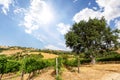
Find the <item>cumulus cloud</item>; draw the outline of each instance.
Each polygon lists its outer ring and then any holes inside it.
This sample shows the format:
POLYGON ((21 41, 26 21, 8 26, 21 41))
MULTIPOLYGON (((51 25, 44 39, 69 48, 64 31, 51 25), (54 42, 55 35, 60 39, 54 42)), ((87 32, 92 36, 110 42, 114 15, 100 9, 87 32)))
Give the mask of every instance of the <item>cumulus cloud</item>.
POLYGON ((7 14, 7 13, 9 10, 10 5, 14 4, 14 0, 0 0, 0 5, 2 5, 2 11, 6 16, 7 14))
POLYGON ((17 14, 22 13, 27 11, 23 8, 21 8, 17 7, 13 12, 15 13, 13 14, 17 14))
POLYGON ((86 8, 82 10, 76 14, 75 15, 73 18, 73 19, 75 22, 79 22, 81 20, 87 20, 90 18, 88 17, 95 18, 95 17, 100 18, 102 16, 104 16, 106 19, 108 23, 108 25, 110 21, 115 19, 116 18, 120 17, 120 0, 96 0, 96 2, 100 8, 100 9, 95 11, 92 9, 86 8))
POLYGON ((57 26, 57 30, 63 35, 67 33, 70 29, 70 25, 69 24, 59 23, 57 26))
POLYGON ((101 18, 99 17, 103 16, 100 11, 95 11, 92 9, 86 8, 82 10, 76 14, 75 15, 73 18, 74 21, 78 23, 79 21, 84 20, 88 21, 89 18, 96 18, 94 17, 101 18))
POLYGON ((103 13, 102 13, 108 21, 109 23, 110 20, 114 20, 115 18, 120 17, 120 0, 98 0, 96 1, 98 5, 102 8, 103 8, 103 13), (106 4, 107 4, 107 5, 106 6, 106 4))
MULTIPOLYGON (((30 34, 35 30, 37 30, 42 26, 40 25, 47 24, 52 20, 53 16, 52 12, 50 11, 52 11, 48 5, 47 5, 45 1, 41 0, 31 0, 29 8, 27 9, 24 15, 25 15, 24 18, 24 22, 23 20, 22 25, 27 29, 25 30, 27 34, 28 33, 30 34)), ((20 11, 22 11, 18 9, 18 10, 15 11, 16 13, 20 11)))

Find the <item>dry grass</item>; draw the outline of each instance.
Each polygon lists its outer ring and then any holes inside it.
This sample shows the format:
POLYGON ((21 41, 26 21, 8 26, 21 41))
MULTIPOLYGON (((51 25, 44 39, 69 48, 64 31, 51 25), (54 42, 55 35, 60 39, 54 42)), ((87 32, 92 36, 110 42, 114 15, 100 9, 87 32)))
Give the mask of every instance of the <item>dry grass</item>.
POLYGON ((58 57, 58 55, 46 53, 41 53, 44 57, 44 59, 50 59, 58 57))
POLYGON ((58 57, 58 55, 53 54, 49 53, 37 52, 31 52, 28 54, 39 54, 39 53, 44 56, 44 59, 50 59, 58 57))
POLYGON ((22 52, 24 50, 18 49, 16 50, 5 50, 1 52, 3 53, 0 53, 1 54, 10 55, 14 54, 18 52, 22 52))
MULTIPOLYGON (((95 65, 83 65, 80 67, 80 71, 79 75, 77 72, 77 68, 74 68, 75 72, 70 72, 69 70, 65 69, 62 74, 62 79, 65 80, 120 80, 120 64, 97 64, 95 65)), ((52 75, 53 71, 54 71, 54 69, 50 69, 46 72, 44 72, 40 74, 32 80, 55 80, 55 76, 52 75)), ((31 52, 28 54, 37 54, 41 53, 44 57, 44 59, 49 59, 58 57, 58 55, 46 53, 38 52, 31 52)), ((2 54, 9 55, 14 54, 18 52, 22 52, 22 50, 6 50, 1 53, 2 54)), ((3 80, 20 80, 20 76, 19 76, 15 74, 11 75, 14 77, 8 76, 8 77, 7 79, 5 75, 3 78, 3 80)), ((26 73, 24 80, 26 80, 28 75, 26 73)), ((120 54, 120 49, 116 52, 119 52, 120 54)))
MULTIPOLYGON (((38 52, 28 52, 28 54, 37 54, 42 53, 40 54, 44 56, 44 59, 50 59, 58 57, 58 55, 48 53, 38 52)), ((3 53, 0 53, 1 54, 10 55, 14 54, 18 52, 22 52, 24 50, 18 49, 15 50, 15 49, 12 50, 5 50, 1 52, 3 53)), ((23 52, 23 54, 24 54, 24 53, 23 52)))
MULTIPOLYGON (((80 70, 82 71, 78 74, 76 70, 76 72, 70 72, 69 70, 65 70, 62 75, 63 79, 64 80, 120 80, 120 64, 99 64, 95 65, 91 66, 93 65, 89 65, 81 66, 80 70)), ((74 69, 77 70, 77 68, 74 69)))
POLYGON ((116 52, 120 53, 120 49, 119 48, 116 52))
MULTIPOLYGON (((62 80, 120 80, 120 64, 97 64, 95 65, 82 65, 80 68, 80 73, 77 73, 77 68, 73 68, 75 69, 75 72, 71 72, 65 68, 62 74, 62 80)), ((54 69, 52 68, 48 68, 50 69, 44 69, 46 70, 32 79, 33 80, 55 80, 55 75, 53 75, 54 69)), ((20 74, 19 76, 15 76, 15 74, 13 75, 16 77, 11 77, 5 78, 4 76, 3 80, 20 80, 20 74)), ((27 73, 24 77, 24 80, 26 80, 28 76, 28 75, 27 73)))
POLYGON ((55 80, 55 75, 51 74, 54 72, 54 69, 50 69, 46 72, 42 73, 33 79, 36 80, 55 80))

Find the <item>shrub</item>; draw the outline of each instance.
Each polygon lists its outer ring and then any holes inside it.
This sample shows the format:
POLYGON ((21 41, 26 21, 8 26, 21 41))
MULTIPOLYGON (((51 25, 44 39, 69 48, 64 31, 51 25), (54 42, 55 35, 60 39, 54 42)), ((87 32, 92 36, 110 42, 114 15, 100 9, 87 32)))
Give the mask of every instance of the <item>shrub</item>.
POLYGON ((6 67, 6 73, 19 71, 20 67, 20 63, 16 61, 9 60, 8 62, 7 60, 6 67))

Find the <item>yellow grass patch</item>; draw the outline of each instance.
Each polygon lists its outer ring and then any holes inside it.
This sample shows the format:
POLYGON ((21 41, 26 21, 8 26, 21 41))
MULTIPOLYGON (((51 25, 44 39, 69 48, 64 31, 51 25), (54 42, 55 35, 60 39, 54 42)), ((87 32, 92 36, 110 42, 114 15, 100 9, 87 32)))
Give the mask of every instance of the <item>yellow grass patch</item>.
POLYGON ((44 59, 50 59, 58 57, 58 55, 49 53, 39 52, 31 52, 28 54, 40 54, 44 56, 44 59))
POLYGON ((24 50, 17 49, 19 50, 5 50, 0 53, 1 54, 10 55, 14 54, 18 52, 22 52, 24 50))

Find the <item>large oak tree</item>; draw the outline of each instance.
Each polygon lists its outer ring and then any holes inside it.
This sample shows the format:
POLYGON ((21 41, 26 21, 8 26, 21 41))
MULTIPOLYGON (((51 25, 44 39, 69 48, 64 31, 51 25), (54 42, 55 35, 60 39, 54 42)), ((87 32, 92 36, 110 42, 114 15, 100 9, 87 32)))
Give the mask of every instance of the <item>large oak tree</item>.
POLYGON ((91 58, 91 61, 94 65, 95 63, 95 58, 94 54, 98 51, 101 50, 105 50, 114 49, 118 47, 116 46, 120 43, 118 41, 119 37, 119 33, 120 31, 118 29, 114 29, 114 30, 110 28, 107 24, 105 19, 104 18, 103 16, 101 19, 93 18, 95 19, 90 19, 87 21, 85 21, 83 20, 78 23, 74 23, 71 29, 70 30, 65 36, 66 43, 67 47, 69 47, 78 54, 82 52, 82 50, 85 54, 86 52, 89 53, 89 57, 91 58))

